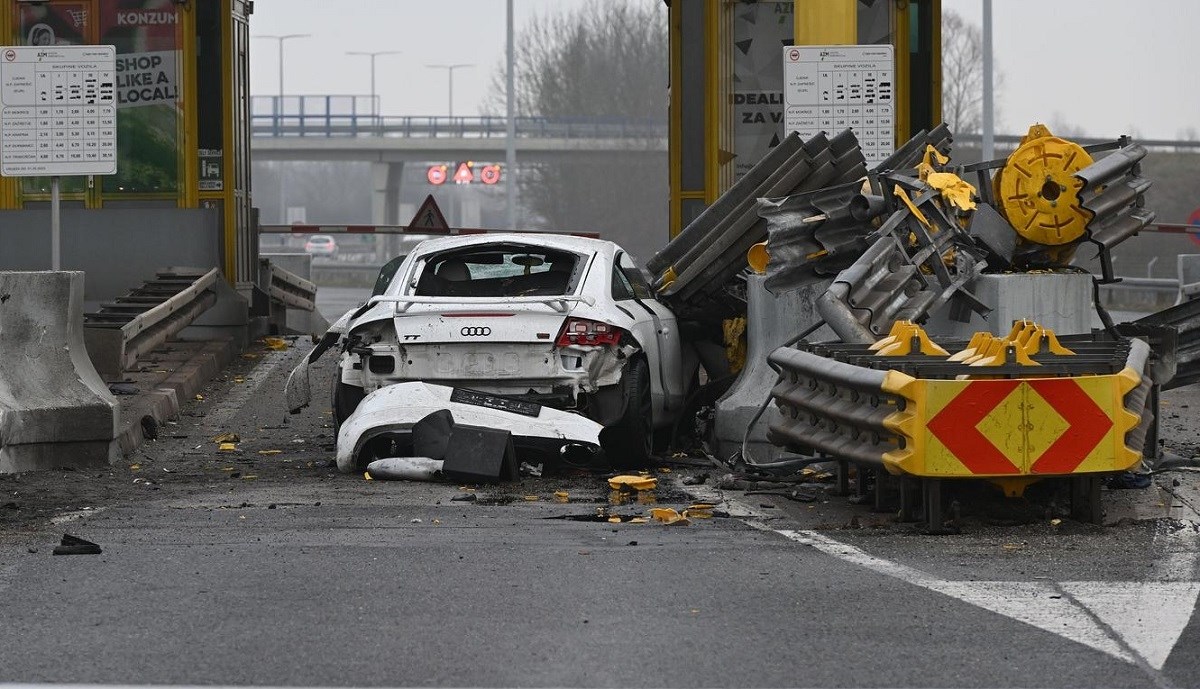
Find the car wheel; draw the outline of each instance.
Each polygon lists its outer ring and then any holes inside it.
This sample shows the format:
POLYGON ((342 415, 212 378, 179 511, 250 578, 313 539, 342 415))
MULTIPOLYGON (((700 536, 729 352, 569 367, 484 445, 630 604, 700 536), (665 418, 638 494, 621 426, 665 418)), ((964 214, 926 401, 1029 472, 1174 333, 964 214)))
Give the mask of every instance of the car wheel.
POLYGON ((653 413, 648 364, 642 359, 635 359, 630 365, 622 382, 624 397, 624 411, 619 421, 604 430, 602 444, 611 466, 615 468, 631 468, 645 466, 651 461, 653 437, 653 413))
POLYGON ((336 376, 333 381, 332 398, 331 402, 334 422, 334 433, 335 439, 341 425, 354 411, 366 395, 361 387, 344 384, 336 376))

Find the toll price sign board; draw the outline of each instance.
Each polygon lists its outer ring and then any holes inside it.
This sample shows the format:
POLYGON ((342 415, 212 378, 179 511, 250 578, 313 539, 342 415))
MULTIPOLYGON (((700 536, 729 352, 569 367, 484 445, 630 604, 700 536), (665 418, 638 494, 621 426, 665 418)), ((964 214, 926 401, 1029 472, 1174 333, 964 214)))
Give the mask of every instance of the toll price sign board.
POLYGON ((117 166, 116 131, 115 46, 78 45, 0 47, 0 173, 6 176, 54 176, 115 174, 117 166))
POLYGON ((894 51, 892 45, 848 45, 844 46, 791 46, 783 48, 785 133, 796 132, 805 140, 823 131, 832 136, 848 128, 853 130, 869 166, 882 161, 894 151, 895 123, 895 84, 894 51))

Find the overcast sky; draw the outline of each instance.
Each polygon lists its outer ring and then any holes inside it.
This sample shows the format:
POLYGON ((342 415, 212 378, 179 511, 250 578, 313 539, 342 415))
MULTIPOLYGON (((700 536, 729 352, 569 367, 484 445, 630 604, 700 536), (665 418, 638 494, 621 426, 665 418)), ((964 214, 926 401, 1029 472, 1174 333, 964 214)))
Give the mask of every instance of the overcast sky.
MULTIPOLYGON (((1132 132, 1148 138, 1174 138, 1188 126, 1200 128, 1200 88, 1194 75, 1194 36, 1200 24, 1200 1, 1188 0, 994 0, 995 60, 1006 81, 1001 97, 1000 131, 1021 133, 1034 121, 1052 122, 1057 119, 1085 128, 1089 135, 1106 136, 1132 132)), ((427 69, 424 65, 440 63, 475 63, 475 67, 455 71, 455 114, 478 114, 494 68, 504 54, 505 0, 257 0, 251 23, 251 35, 305 33, 312 35, 285 43, 285 91, 289 94, 366 94, 370 92, 369 58, 344 55, 346 51, 402 50, 404 54, 377 58, 377 87, 385 114, 444 115, 448 110, 446 70, 427 69)), ((261 39, 252 41, 252 94, 270 96, 279 92, 278 42, 261 39)), ((517 29, 536 14, 570 10, 602 0, 515 0, 517 29)), ((969 21, 979 24, 981 0, 943 0, 943 7, 963 14, 969 21)))

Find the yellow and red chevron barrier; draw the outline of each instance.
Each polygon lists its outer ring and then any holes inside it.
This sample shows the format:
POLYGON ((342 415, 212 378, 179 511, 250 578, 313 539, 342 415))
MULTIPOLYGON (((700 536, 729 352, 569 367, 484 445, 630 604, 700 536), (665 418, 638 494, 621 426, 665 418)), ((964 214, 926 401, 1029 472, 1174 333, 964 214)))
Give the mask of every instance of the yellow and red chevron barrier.
POLYGON ((1132 468, 1142 457, 1149 378, 1145 377, 1150 348, 1143 340, 1102 340, 1083 335, 1061 339, 1035 324, 1020 321, 1006 338, 978 333, 971 341, 940 347, 913 323, 898 323, 889 337, 872 346, 836 344, 781 348, 769 357, 781 375, 772 393, 783 417, 770 426, 770 441, 798 451, 814 450, 834 458, 880 465, 891 473, 926 478, 1016 479, 1116 472, 1132 468))

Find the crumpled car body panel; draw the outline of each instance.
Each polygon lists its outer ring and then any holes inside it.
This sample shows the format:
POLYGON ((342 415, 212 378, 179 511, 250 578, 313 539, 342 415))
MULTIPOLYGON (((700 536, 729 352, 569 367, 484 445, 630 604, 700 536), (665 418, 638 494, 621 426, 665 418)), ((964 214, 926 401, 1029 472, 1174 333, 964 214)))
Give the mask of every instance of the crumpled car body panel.
POLYGON ((601 425, 581 415, 541 406, 536 417, 509 411, 451 400, 454 388, 421 382, 407 382, 384 387, 366 396, 338 430, 336 462, 340 471, 355 472, 359 467, 358 455, 365 439, 373 432, 383 428, 402 433, 430 414, 442 410, 450 410, 456 423, 511 431, 516 444, 521 438, 542 439, 567 444, 580 444, 599 449, 601 425))

